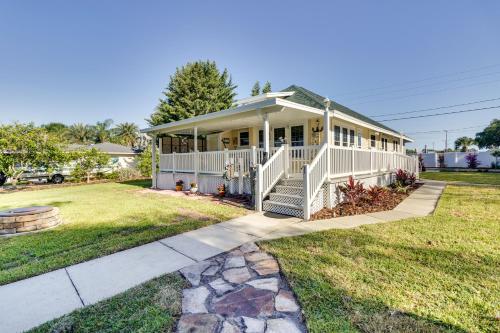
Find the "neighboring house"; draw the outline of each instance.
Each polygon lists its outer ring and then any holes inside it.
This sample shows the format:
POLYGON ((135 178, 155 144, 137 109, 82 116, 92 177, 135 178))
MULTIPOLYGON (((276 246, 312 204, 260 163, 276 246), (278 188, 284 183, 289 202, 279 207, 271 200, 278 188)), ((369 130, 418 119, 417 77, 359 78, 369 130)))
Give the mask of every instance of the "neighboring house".
POLYGON ((160 160, 159 173, 156 172, 156 148, 153 144, 153 187, 163 189, 173 188, 177 179, 183 179, 184 183, 197 182, 200 192, 215 193, 218 185, 225 184, 229 193, 251 193, 249 174, 252 166, 256 166, 256 209, 309 218, 311 214, 325 206, 332 206, 337 199, 337 185, 351 175, 363 179, 368 184, 387 184, 391 179, 391 173, 399 167, 417 173, 417 158, 404 155, 405 144, 412 141, 409 137, 365 116, 301 87, 293 85, 281 92, 263 94, 241 100, 233 108, 148 128, 141 131, 153 137, 154 142, 158 141, 160 149, 160 160))
POLYGON ((68 150, 88 149, 95 148, 100 151, 109 155, 110 157, 110 161, 108 167, 114 170, 122 168, 126 168, 135 167, 136 163, 136 158, 139 154, 139 152, 129 147, 123 145, 106 142, 102 143, 85 145, 73 144, 68 146, 68 150))

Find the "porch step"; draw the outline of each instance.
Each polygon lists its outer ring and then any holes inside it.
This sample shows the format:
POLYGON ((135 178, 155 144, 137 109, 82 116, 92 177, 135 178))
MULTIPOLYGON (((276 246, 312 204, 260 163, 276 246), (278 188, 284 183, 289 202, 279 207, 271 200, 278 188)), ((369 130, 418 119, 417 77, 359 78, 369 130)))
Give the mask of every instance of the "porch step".
POLYGON ((284 179, 280 180, 279 185, 290 186, 299 187, 303 187, 303 179, 295 178, 291 178, 289 179, 284 179))
POLYGON ((292 204, 301 207, 303 204, 303 197, 299 195, 292 195, 288 194, 276 193, 272 192, 274 193, 270 193, 270 201, 284 203, 292 204))
POLYGON ((303 194, 303 187, 301 186, 296 186, 280 185, 276 185, 275 187, 276 193, 283 194, 294 195, 298 196, 302 196, 303 194))
POLYGON ((280 202, 268 200, 263 201, 263 210, 269 212, 285 215, 293 216, 301 218, 303 217, 303 213, 302 206, 280 202))

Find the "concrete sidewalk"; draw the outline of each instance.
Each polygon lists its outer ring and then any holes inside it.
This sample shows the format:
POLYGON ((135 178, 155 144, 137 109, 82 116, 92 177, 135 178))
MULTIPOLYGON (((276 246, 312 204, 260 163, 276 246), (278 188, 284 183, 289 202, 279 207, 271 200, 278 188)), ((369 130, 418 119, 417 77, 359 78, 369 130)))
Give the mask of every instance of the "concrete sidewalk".
POLYGON ((1 332, 21 332, 80 308, 113 296, 137 285, 161 275, 177 271, 182 268, 235 248, 245 243, 268 239, 298 235, 336 228, 354 228, 362 225, 386 222, 409 218, 424 216, 432 213, 445 186, 444 182, 427 181, 424 185, 414 192, 392 211, 306 222, 296 218, 270 214, 255 213, 207 227, 188 232, 137 247, 6 285, 0 287, 0 320, 1 332))

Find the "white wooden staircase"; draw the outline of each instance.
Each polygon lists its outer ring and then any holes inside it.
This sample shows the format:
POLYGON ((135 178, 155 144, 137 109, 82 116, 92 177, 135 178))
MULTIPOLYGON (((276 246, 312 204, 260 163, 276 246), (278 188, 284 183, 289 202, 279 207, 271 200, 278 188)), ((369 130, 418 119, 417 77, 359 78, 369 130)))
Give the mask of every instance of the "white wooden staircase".
POLYGON ((291 178, 289 179, 281 179, 269 195, 269 198, 263 201, 263 210, 269 212, 285 215, 295 216, 301 218, 304 216, 303 211, 304 201, 303 192, 304 190, 303 179, 297 178, 291 178))

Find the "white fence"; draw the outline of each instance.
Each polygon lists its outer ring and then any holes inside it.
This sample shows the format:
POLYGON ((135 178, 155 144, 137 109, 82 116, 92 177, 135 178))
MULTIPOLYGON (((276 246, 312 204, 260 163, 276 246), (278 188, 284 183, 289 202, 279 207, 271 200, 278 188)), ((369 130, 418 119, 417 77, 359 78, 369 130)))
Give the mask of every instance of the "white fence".
MULTIPOLYGON (((437 153, 434 152, 430 153, 422 153, 423 163, 425 167, 431 168, 435 168, 440 167, 438 158, 439 154, 444 156, 444 163, 445 167, 452 168, 467 168, 468 166, 467 162, 465 157, 472 152, 455 152, 437 153)), ((491 167, 491 163, 495 163, 495 157, 491 155, 491 151, 484 151, 480 152, 473 152, 477 155, 478 167, 483 167, 487 168, 491 167)))
POLYGON ((391 152, 341 147, 330 147, 330 177, 354 176, 364 174, 372 174, 378 172, 385 172, 401 168, 408 171, 416 172, 417 167, 416 162, 414 157, 409 156, 395 152, 391 152))

